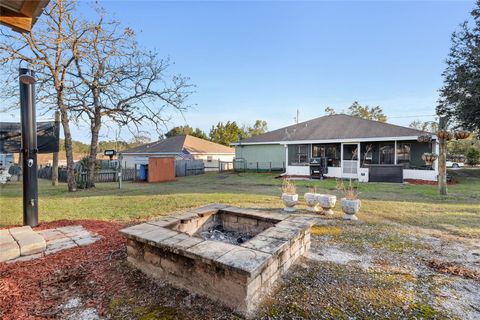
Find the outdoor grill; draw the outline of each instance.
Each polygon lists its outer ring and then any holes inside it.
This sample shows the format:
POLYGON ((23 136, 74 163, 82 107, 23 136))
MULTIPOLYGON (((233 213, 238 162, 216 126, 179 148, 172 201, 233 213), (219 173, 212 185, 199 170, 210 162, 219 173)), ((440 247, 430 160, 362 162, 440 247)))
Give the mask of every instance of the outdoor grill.
POLYGON ((310 158, 310 177, 313 179, 323 179, 323 175, 328 173, 327 160, 327 159, 323 157, 318 157, 320 158, 310 158))

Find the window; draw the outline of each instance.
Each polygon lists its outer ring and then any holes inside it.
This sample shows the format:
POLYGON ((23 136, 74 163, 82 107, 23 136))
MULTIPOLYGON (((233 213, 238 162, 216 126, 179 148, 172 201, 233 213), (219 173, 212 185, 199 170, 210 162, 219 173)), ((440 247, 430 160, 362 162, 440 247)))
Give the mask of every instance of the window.
POLYGON ((309 155, 308 149, 309 145, 304 144, 306 145, 289 145, 288 148, 288 164, 293 166, 297 165, 305 166, 303 165, 308 165, 309 155))
POLYGON ((410 143, 397 143, 397 164, 402 164, 409 167, 411 155, 411 147, 410 143))
POLYGON ((380 144, 379 147, 379 164, 394 164, 394 152, 395 152, 393 143, 390 143, 386 144, 380 144))
POLYGON ((207 162, 212 162, 213 158, 212 156, 207 156, 207 162))

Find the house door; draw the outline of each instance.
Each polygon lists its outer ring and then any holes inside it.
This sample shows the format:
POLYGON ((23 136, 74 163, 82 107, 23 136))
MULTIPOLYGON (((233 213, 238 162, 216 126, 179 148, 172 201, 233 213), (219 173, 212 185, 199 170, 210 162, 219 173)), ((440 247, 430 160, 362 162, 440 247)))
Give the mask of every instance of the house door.
POLYGON ((357 143, 353 144, 342 144, 342 177, 347 178, 358 178, 359 157, 358 156, 359 152, 357 143))

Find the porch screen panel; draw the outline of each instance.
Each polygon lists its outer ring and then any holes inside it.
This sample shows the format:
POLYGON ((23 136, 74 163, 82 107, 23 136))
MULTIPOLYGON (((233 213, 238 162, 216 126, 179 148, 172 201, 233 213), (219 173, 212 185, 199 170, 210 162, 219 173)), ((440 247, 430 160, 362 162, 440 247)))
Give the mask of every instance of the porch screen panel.
POLYGON ((340 167, 341 163, 341 144, 314 144, 312 147, 312 158, 319 158, 323 157, 327 158, 327 165, 330 167, 340 167))
POLYGON ((295 166, 305 166, 309 164, 309 145, 305 144, 301 144, 303 145, 289 145, 288 148, 288 165, 295 166))
POLYGON ((410 143, 397 143, 397 164, 401 164, 405 166, 405 167, 409 167, 411 158, 411 147, 410 143))
POLYGON ((382 164, 394 164, 395 152, 394 143, 383 143, 379 145, 379 163, 382 164))

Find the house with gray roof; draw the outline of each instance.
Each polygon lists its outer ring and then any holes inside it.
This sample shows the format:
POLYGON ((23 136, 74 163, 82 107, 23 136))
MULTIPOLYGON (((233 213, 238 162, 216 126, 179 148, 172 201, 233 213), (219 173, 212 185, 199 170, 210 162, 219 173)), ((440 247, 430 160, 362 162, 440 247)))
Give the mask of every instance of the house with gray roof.
POLYGON ((436 181, 438 173, 437 160, 427 164, 421 157, 426 153, 438 153, 438 145, 436 136, 430 133, 406 127, 361 118, 343 114, 336 114, 317 118, 268 132, 264 134, 241 140, 232 144, 235 148, 235 168, 240 169, 254 170, 271 169, 283 169, 286 175, 293 176, 313 177, 320 162, 324 176, 329 177, 358 179, 362 181, 381 181, 400 182, 406 179, 415 179, 431 181, 436 181))

